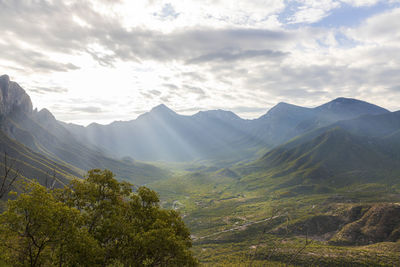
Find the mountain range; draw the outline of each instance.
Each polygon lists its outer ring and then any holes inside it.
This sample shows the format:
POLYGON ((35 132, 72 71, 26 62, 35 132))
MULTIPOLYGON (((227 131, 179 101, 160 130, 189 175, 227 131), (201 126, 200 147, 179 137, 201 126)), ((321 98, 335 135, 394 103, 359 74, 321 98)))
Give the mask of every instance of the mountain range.
POLYGON ((236 161, 254 159, 260 155, 260 151, 264 151, 275 147, 288 141, 294 137, 341 120, 356 118, 362 115, 373 115, 391 113, 387 110, 359 100, 343 98, 338 98, 330 102, 315 108, 306 108, 284 103, 279 103, 260 118, 249 120, 242 119, 230 111, 217 110, 203 111, 190 116, 179 115, 164 105, 160 105, 134 120, 121 122, 114 122, 108 125, 92 124, 86 127, 70 124, 65 125, 77 139, 83 140, 112 154, 117 157, 129 156, 135 159, 149 161, 168 161, 219 160, 236 161))
MULTIPOLYGON (((11 144, 15 147, 14 151, 24 151, 25 155, 34 155, 36 164, 32 164, 37 170, 41 166, 38 162, 48 162, 45 172, 55 168, 65 180, 73 176, 80 176, 90 168, 109 168, 120 178, 139 184, 145 184, 170 177, 171 173, 160 166, 156 161, 171 162, 190 162, 205 163, 215 167, 207 169, 240 180, 239 185, 247 187, 262 186, 264 181, 274 179, 274 187, 320 184, 327 188, 340 186, 363 181, 388 181, 395 183, 399 172, 400 148, 400 112, 391 112, 383 108, 360 100, 347 98, 338 98, 314 108, 301 107, 282 102, 270 109, 265 115, 253 120, 246 120, 229 111, 219 110, 202 111, 190 116, 178 114, 164 105, 160 105, 130 121, 117 121, 107 125, 93 123, 86 127, 59 121, 46 109, 34 110, 30 98, 18 84, 10 80, 7 75, 0 76, 0 128, 4 150, 10 150, 11 144)), ((27 157, 15 153, 13 157, 25 162, 27 157)), ((32 176, 41 176, 33 172, 32 176)))

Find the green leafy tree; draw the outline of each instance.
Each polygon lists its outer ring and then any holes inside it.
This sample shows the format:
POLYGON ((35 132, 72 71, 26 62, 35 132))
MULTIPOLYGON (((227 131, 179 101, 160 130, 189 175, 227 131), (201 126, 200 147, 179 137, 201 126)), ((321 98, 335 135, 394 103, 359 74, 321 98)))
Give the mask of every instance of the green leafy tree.
POLYGON ((72 180, 70 187, 62 189, 48 189, 36 183, 28 183, 26 192, 20 194, 16 200, 9 200, 7 209, 0 217, 0 248, 2 259, 15 265, 24 266, 180 266, 194 266, 198 264, 190 251, 191 243, 190 234, 178 213, 172 210, 164 210, 160 208, 158 195, 148 188, 142 187, 133 192, 131 184, 124 182, 118 182, 109 170, 90 170, 85 180, 72 180))
POLYGON ((8 201, 8 208, 4 213, 0 215, 0 239, 2 251, 2 257, 6 262, 10 262, 15 266, 70 265, 83 265, 80 263, 91 264, 98 254, 99 249, 95 241, 89 234, 86 229, 81 227, 83 224, 78 210, 70 207, 56 199, 51 191, 35 182, 25 184, 25 192, 20 194, 17 199, 8 201))
POLYGON ((109 170, 90 170, 86 180, 75 180, 69 189, 65 190, 63 195, 65 203, 80 210, 83 215, 86 226, 89 232, 98 242, 103 251, 102 266, 119 263, 125 266, 192 266, 197 264, 190 251, 191 243, 190 234, 178 213, 171 210, 164 210, 159 207, 159 198, 155 192, 142 186, 133 194, 131 184, 124 182, 118 182, 109 170))

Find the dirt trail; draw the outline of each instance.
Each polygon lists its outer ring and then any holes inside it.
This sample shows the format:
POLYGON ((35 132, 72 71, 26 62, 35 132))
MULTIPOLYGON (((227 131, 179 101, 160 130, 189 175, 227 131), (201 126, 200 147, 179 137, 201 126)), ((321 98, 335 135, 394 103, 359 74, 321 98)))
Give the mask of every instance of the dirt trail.
POLYGON ((232 228, 224 230, 210 234, 205 236, 199 237, 192 236, 193 241, 197 241, 203 239, 219 235, 220 234, 228 232, 244 230, 247 226, 251 226, 252 225, 257 224, 271 220, 283 216, 281 215, 278 215, 271 217, 261 220, 252 222, 248 222, 242 225, 232 228))

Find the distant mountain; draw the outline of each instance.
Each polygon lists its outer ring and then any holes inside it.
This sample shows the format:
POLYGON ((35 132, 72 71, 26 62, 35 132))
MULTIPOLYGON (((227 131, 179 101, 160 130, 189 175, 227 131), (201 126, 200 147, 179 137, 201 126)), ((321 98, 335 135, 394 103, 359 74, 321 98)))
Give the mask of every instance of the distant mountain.
POLYGON ((227 157, 237 153, 236 147, 229 145, 236 142, 248 135, 246 129, 247 121, 240 118, 233 113, 220 110, 200 112, 192 116, 184 116, 176 113, 164 105, 161 105, 154 108, 150 111, 140 116, 135 120, 124 122, 114 122, 108 125, 92 124, 85 128, 72 125, 67 125, 68 129, 78 138, 82 140, 86 140, 94 145, 102 148, 119 157, 126 156, 130 156, 136 159, 152 161, 156 160, 179 161, 188 161, 203 158, 214 158, 219 155, 222 157, 227 157))
POLYGON ((357 183, 375 183, 400 184, 399 176, 400 172, 400 112, 361 116, 355 119, 340 121, 325 127, 319 128, 296 138, 270 151, 257 161, 240 167, 236 171, 247 178, 242 179, 241 184, 258 188, 267 184, 274 188, 280 188, 302 186, 322 186, 338 188, 357 183))
POLYGON ((10 81, 8 76, 0 76, 1 102, 0 129, 9 137, 23 144, 36 152, 41 154, 50 159, 61 163, 61 164, 80 169, 81 173, 93 168, 106 168, 112 170, 118 177, 129 180, 133 182, 141 184, 160 179, 168 175, 168 173, 158 168, 151 165, 138 162, 129 162, 120 160, 116 160, 108 156, 102 151, 98 149, 84 145, 85 142, 78 139, 73 135, 60 123, 59 123, 49 111, 45 109, 38 111, 32 109, 32 104, 29 97, 26 93, 17 83, 10 81))
POLYGON ((333 123, 337 121, 346 120, 359 117, 363 115, 375 115, 389 113, 389 111, 385 109, 367 102, 349 98, 337 98, 327 103, 317 107, 313 109, 314 113, 312 117, 308 119, 301 122, 297 127, 297 129, 305 131, 311 130, 325 126, 333 123))
POLYGON ((203 111, 190 116, 179 115, 164 105, 160 105, 140 116, 135 120, 123 122, 119 121, 106 125, 92 124, 86 127, 69 124, 65 125, 75 137, 103 150, 107 151, 117 157, 129 156, 141 160, 187 161, 198 160, 229 161, 229 162, 254 159, 259 156, 260 152, 268 150, 286 142, 294 137, 341 120, 358 117, 367 114, 381 114, 390 113, 387 110, 366 102, 353 99, 339 98, 315 108, 306 108, 281 102, 269 110, 266 114, 255 120, 245 120, 230 111, 219 110, 203 111))
POLYGON ((387 113, 390 111, 370 103, 363 101, 355 99, 349 98, 343 98, 341 97, 322 105, 315 108, 315 110, 319 111, 321 117, 325 116, 330 118, 330 119, 335 121, 339 120, 343 120, 353 118, 366 114, 371 114, 373 115, 387 113))
POLYGON ((350 120, 346 120, 335 123, 333 126, 338 126, 342 127, 355 134, 364 136, 379 137, 384 137, 389 136, 395 133, 400 130, 400 111, 395 112, 387 113, 376 115, 368 115, 362 116, 358 118, 350 120))
POLYGON ((264 115, 258 119, 254 121, 255 126, 253 126, 257 132, 257 136, 272 147, 279 145, 297 136, 321 127, 326 126, 338 121, 354 118, 368 114, 382 114, 389 113, 389 111, 377 106, 360 100, 345 98, 338 98, 315 108, 306 108, 285 103, 280 103, 274 107, 264 115))
POLYGON ((294 136, 302 132, 296 129, 296 128, 301 122, 309 120, 315 116, 314 110, 310 108, 306 108, 282 102, 272 108, 264 115, 257 119, 252 121, 251 125, 253 134, 265 142, 271 147, 278 145, 288 140, 294 136))
POLYGON ((338 127, 343 129, 354 135, 361 136, 376 138, 385 138, 392 141, 393 146, 396 142, 395 138, 398 138, 400 129, 400 111, 395 112, 389 112, 381 114, 373 115, 365 115, 352 119, 338 121, 329 125, 309 131, 302 135, 299 135, 292 139, 289 143, 285 144, 286 147, 293 147, 299 144, 306 142, 331 129, 338 128, 338 127))

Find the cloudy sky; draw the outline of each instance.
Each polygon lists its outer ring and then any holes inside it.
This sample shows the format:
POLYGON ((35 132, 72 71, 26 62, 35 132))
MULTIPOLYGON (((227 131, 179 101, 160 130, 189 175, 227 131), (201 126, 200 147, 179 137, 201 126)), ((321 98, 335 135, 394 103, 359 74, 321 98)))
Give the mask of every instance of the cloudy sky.
POLYGON ((25 88, 31 96, 35 107, 48 109, 60 120, 82 124, 93 122, 106 123, 116 120, 129 120, 161 103, 182 114, 192 114, 199 110, 220 109, 230 110, 245 118, 256 118, 280 101, 312 107, 340 96, 358 98, 378 104, 391 110, 400 110, 400 0, 392 0, 174 0, 99 0, 95 1, 71 0, 0 0, 0 74, 7 74, 25 88))

